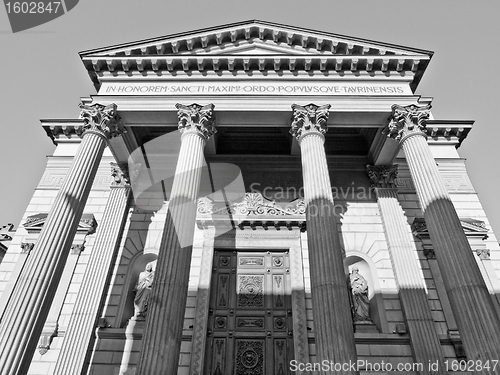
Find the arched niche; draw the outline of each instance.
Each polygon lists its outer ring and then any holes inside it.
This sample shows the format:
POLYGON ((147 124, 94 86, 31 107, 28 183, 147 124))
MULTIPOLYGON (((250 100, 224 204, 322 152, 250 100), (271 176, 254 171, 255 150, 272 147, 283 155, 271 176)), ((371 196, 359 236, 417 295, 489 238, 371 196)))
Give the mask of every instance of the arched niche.
POLYGON ((376 266, 372 260, 364 253, 349 251, 346 255, 345 265, 349 274, 355 265, 359 270, 359 274, 365 278, 368 284, 368 295, 370 303, 369 310, 370 318, 376 326, 378 331, 382 333, 389 333, 389 328, 385 311, 383 295, 377 273, 376 266))
POLYGON ((120 323, 120 327, 124 326, 134 314, 134 288, 137 282, 140 272, 144 271, 147 264, 157 259, 157 254, 153 252, 141 252, 132 259, 127 270, 123 291, 121 307, 120 323))

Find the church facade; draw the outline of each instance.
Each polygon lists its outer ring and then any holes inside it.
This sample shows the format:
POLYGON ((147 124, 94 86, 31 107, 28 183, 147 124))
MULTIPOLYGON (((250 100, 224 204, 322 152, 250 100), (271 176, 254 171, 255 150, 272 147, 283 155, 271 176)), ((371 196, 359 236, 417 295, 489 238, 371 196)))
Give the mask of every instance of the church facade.
POLYGON ((250 375, 401 373, 409 374, 500 373, 500 249, 457 149, 472 128, 472 121, 434 119, 431 99, 414 93, 431 59, 433 52, 260 21, 249 21, 82 52, 80 56, 98 93, 82 100, 80 114, 73 119, 42 120, 42 125, 56 148, 0 266, 0 366, 2 374, 60 375, 75 374, 107 375, 111 374, 250 375))

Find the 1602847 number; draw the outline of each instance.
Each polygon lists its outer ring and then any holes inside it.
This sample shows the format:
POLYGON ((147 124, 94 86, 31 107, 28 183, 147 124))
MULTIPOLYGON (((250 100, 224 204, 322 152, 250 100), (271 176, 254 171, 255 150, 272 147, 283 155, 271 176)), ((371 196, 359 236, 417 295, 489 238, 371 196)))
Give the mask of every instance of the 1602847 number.
POLYGON ((460 361, 453 359, 451 360, 446 360, 445 365, 446 371, 454 371, 452 372, 461 371, 469 371, 476 372, 474 371, 480 372, 485 370, 488 371, 495 371, 498 364, 499 360, 488 360, 484 361, 478 360, 468 360, 460 361))
POLYGON ((43 2, 8 2, 5 4, 8 13, 13 13, 20 14, 18 13, 29 14, 52 13, 52 12, 57 13, 61 2, 50 2, 46 4, 43 2))

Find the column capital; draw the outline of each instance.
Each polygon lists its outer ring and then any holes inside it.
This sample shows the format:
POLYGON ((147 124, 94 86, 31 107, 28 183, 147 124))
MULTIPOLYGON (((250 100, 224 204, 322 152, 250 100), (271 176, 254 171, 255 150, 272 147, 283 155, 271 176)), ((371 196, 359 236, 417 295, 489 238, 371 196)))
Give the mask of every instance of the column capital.
POLYGON ((217 132, 213 125, 215 118, 213 111, 215 106, 211 103, 204 106, 194 103, 188 106, 178 103, 176 104, 178 119, 178 128, 182 135, 190 132, 194 132, 202 137, 206 141, 217 132))
POLYGON ((388 137, 395 139, 401 143, 410 136, 415 135, 421 135, 426 136, 425 132, 426 124, 430 114, 431 105, 430 104, 420 107, 413 104, 406 106, 402 106, 395 104, 392 107, 392 113, 389 119, 389 123, 385 131, 388 137))
POLYGON ((324 135, 327 131, 327 122, 331 105, 327 104, 327 105, 320 106, 310 103, 309 105, 303 106, 296 104, 291 105, 293 112, 292 117, 292 121, 290 133, 295 137, 300 144, 301 140, 307 135, 312 134, 320 135, 324 140, 324 135))
POLYGON ((397 177, 398 169, 398 165, 376 165, 378 166, 370 165, 366 165, 368 175, 373 185, 371 186, 374 188, 387 188, 394 189, 396 188, 395 181, 397 177))
POLYGON ((116 104, 110 104, 106 106, 98 103, 91 105, 81 103, 79 104, 80 110, 80 118, 83 119, 84 124, 82 126, 75 130, 78 136, 82 137, 88 133, 92 133, 97 134, 108 139, 122 135, 126 131, 120 123, 117 116, 117 108, 116 104))
POLYGON ((110 186, 129 186, 130 183, 129 174, 128 164, 124 163, 118 163, 112 162, 110 163, 111 169, 111 176, 113 177, 113 181, 110 186))

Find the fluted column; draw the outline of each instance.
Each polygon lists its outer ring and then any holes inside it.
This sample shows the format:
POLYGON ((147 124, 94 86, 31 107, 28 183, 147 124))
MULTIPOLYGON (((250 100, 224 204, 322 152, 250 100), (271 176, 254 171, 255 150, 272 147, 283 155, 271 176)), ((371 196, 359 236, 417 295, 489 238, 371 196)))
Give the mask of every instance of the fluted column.
MULTIPOLYGON (((336 224, 332 191, 324 146, 325 134, 327 130, 327 124, 329 105, 319 107, 313 104, 303 106, 292 104, 293 113, 291 134, 295 136, 300 146, 306 208, 307 231, 313 310, 315 342, 318 362, 326 360, 341 364, 355 363, 357 359, 352 319, 344 266, 344 258, 340 244, 336 224)), ((322 371, 321 374, 352 374, 357 372, 346 368, 342 371, 322 371)))
POLYGON ((397 177, 397 165, 391 166, 367 166, 369 176, 373 184, 384 228, 385 235, 389 249, 390 256, 398 287, 400 300, 410 335, 410 341, 415 363, 425 364, 420 374, 445 374, 444 359, 440 342, 431 313, 427 297, 423 273, 420 268, 416 249, 409 226, 402 208, 398 201, 397 190, 393 180, 397 177), (440 363, 435 372, 431 370, 427 364, 436 362, 440 363))
POLYGON ((92 184, 96 174, 108 137, 117 135, 121 128, 113 119, 116 113, 116 105, 103 106, 96 104, 91 106, 80 105, 83 125, 77 129, 82 140, 62 186, 49 213, 35 246, 20 276, 6 310, 0 326, 0 367, 2 375, 26 374, 28 369, 56 290, 92 184))
POLYGON ((110 192, 102 219, 97 230, 96 238, 68 326, 64 338, 54 373, 55 375, 80 374, 85 365, 88 352, 94 337, 94 332, 102 304, 104 295, 110 275, 110 269, 120 236, 128 206, 130 186, 128 180, 126 165, 122 165, 123 171, 116 163, 112 163, 111 172, 114 179, 110 188, 110 192))
MULTIPOLYGON (((444 283, 452 307, 455 314, 460 334, 469 360, 479 360, 484 363, 488 360, 498 360, 500 356, 500 323, 487 288, 476 263, 469 243, 466 237, 455 209, 440 174, 427 142, 424 131, 430 111, 430 106, 420 107, 413 105, 402 107, 394 104, 391 119, 387 130, 388 136, 398 140, 404 151, 422 208, 444 283)), ((476 371, 476 373, 493 373, 489 371, 476 371)))
POLYGON ((204 162, 203 150, 206 141, 214 134, 213 121, 213 103, 203 107, 196 104, 188 106, 177 104, 179 123, 179 129, 181 133, 181 146, 171 193, 168 211, 159 251, 152 290, 150 296, 137 371, 137 375, 160 375, 177 373, 188 287, 193 238, 196 213, 196 204, 199 190, 202 167, 204 162))

